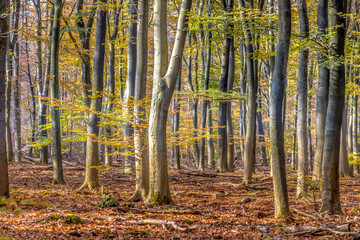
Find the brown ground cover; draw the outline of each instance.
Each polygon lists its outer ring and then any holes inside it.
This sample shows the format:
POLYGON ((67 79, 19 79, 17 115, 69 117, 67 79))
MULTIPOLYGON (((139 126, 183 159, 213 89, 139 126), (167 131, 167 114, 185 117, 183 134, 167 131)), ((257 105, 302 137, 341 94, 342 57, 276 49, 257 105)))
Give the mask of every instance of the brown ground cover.
POLYGON ((51 185, 52 175, 52 167, 25 163, 10 165, 11 193, 12 201, 8 205, 11 209, 0 212, 0 239, 74 239, 266 239, 323 238, 353 239, 349 234, 340 235, 333 232, 315 230, 302 232, 298 230, 292 232, 287 229, 303 226, 319 228, 323 227, 330 228, 344 224, 350 224, 351 232, 358 232, 360 227, 360 182, 360 177, 341 179, 341 194, 344 216, 330 216, 326 213, 319 214, 315 211, 320 207, 321 195, 319 191, 310 190, 308 197, 299 200, 295 200, 296 175, 290 171, 288 175, 290 206, 295 209, 308 213, 317 218, 319 222, 295 212, 292 217, 283 219, 274 219, 273 211, 272 180, 266 170, 258 171, 254 178, 254 184, 247 186, 241 185, 242 173, 204 173, 187 170, 169 172, 171 192, 176 205, 156 206, 140 203, 125 203, 134 190, 134 175, 124 173, 116 166, 107 171, 101 172, 99 177, 104 188, 94 191, 78 191, 84 178, 84 167, 65 167, 65 185, 51 185), (107 208, 98 207, 102 197, 102 191, 109 194, 121 204, 117 207, 107 208), (153 224, 138 225, 138 221, 144 219, 173 221, 181 228, 175 231, 171 225, 153 224), (73 214, 80 217, 84 223, 78 224, 64 223, 65 214, 73 214))

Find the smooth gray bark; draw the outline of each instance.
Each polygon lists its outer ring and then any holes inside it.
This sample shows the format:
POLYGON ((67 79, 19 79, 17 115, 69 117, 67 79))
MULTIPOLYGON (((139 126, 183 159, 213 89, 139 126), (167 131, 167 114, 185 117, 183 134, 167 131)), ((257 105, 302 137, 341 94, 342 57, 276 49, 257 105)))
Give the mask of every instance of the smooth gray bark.
POLYGON ((53 184, 63 184, 64 182, 62 159, 61 137, 60 114, 60 110, 58 107, 60 98, 59 79, 59 57, 60 41, 61 19, 64 2, 61 0, 55 0, 54 8, 53 23, 51 45, 51 65, 50 69, 51 79, 50 83, 51 95, 51 109, 52 125, 53 147, 53 170, 54 174, 53 179, 53 184))
POLYGON ((322 186, 322 204, 320 212, 329 211, 330 214, 342 214, 340 201, 339 178, 339 160, 340 146, 339 141, 341 134, 341 127, 343 116, 345 97, 345 69, 343 61, 344 56, 345 36, 345 18, 340 14, 346 11, 345 5, 347 0, 329 0, 329 27, 333 36, 330 40, 329 56, 330 58, 330 73, 329 96, 329 100, 327 110, 324 138, 323 161, 322 165, 323 169, 322 186))
POLYGON ((273 177, 274 191, 275 218, 276 217, 290 216, 288 197, 285 163, 284 140, 284 131, 282 123, 283 117, 282 115, 286 76, 288 60, 291 29, 291 0, 279 0, 279 17, 278 32, 277 47, 274 70, 271 83, 270 106, 270 132, 271 154, 271 159, 273 177))
MULTIPOLYGON (((6 71, 6 58, 7 44, 8 42, 6 38, 9 29, 8 22, 8 18, 2 17, 0 19, 0 197, 9 197, 9 187, 8 166, 8 162, 6 148, 6 130, 5 117, 6 113, 5 106, 6 108, 5 102, 6 86, 6 79, 5 75, 6 71)), ((7 13, 7 10, 10 3, 6 0, 0 0, 0 15, 2 16, 7 13)))
POLYGON ((172 203, 169 186, 167 164, 166 128, 169 107, 171 102, 180 68, 182 56, 186 38, 184 30, 187 26, 188 18, 188 13, 192 4, 192 0, 183 0, 181 5, 174 45, 169 65, 167 67, 165 56, 168 54, 163 52, 167 49, 166 39, 162 36, 166 35, 166 12, 167 4, 165 1, 155 0, 154 5, 154 10, 155 14, 154 23, 155 49, 153 90, 149 121, 149 193, 146 201, 151 203, 162 204, 172 203))
POLYGON ((147 146, 146 142, 147 132, 147 128, 143 127, 146 123, 146 112, 145 105, 143 101, 146 96, 146 83, 147 71, 148 49, 148 26, 149 0, 138 0, 138 14, 137 37, 137 60, 136 65, 139 66, 136 71, 135 84, 135 107, 134 111, 135 123, 135 133, 134 137, 135 147, 135 156, 136 164, 135 162, 136 178, 136 187, 135 192, 131 200, 146 200, 149 189, 149 163, 147 146))
MULTIPOLYGON (((324 48, 322 52, 318 53, 318 69, 319 73, 318 82, 317 98, 316 113, 316 148, 315 153, 313 174, 312 179, 315 180, 320 180, 322 173, 322 167, 324 140, 325 123, 326 119, 329 89, 329 70, 326 64, 327 59, 326 55, 326 51, 324 48)), ((317 24, 318 26, 318 35, 322 38, 324 38, 327 32, 328 24, 328 0, 319 0, 318 3, 317 24)))
MULTIPOLYGON (((298 93, 297 124, 297 134, 298 150, 297 181, 297 191, 296 193, 297 197, 302 197, 307 191, 307 186, 305 178, 308 172, 308 150, 307 113, 307 109, 308 81, 308 70, 309 54, 306 44, 300 51, 299 61, 298 78, 298 93)), ((309 35, 309 21, 307 11, 307 5, 306 0, 298 0, 298 7, 300 23, 301 41, 302 43, 308 39, 309 35)))
POLYGON ((95 44, 93 70, 92 91, 93 93, 91 101, 91 109, 92 111, 89 117, 89 121, 87 129, 86 165, 86 171, 84 183, 80 189, 86 188, 87 187, 91 189, 99 187, 98 175, 99 157, 99 144, 97 140, 99 136, 99 129, 100 118, 99 114, 102 110, 102 96, 103 86, 105 50, 106 24, 106 17, 107 11, 105 7, 106 0, 101 0, 98 2, 95 44))

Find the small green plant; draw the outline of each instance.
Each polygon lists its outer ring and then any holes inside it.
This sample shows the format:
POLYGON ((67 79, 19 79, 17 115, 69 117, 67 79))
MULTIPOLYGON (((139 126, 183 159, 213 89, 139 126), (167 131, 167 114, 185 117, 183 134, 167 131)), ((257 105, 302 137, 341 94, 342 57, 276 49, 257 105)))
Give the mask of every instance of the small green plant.
POLYGON ((73 214, 68 214, 64 215, 64 223, 71 224, 82 224, 83 222, 81 218, 73 214))
POLYGON ((102 201, 98 204, 98 207, 104 208, 105 207, 115 207, 119 205, 119 204, 115 199, 111 197, 112 196, 108 194, 104 194, 102 197, 102 201))
POLYGON ((196 222, 198 221, 194 220, 185 219, 184 222, 185 223, 189 225, 191 225, 196 222))

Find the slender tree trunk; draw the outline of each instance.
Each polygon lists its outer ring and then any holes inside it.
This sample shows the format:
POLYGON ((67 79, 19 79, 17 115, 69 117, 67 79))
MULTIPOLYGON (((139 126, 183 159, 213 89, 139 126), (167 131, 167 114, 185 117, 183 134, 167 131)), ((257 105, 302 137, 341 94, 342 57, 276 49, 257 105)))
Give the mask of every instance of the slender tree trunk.
MULTIPOLYGON (((227 110, 226 123, 227 135, 228 139, 227 140, 228 144, 227 151, 227 163, 229 172, 234 172, 234 153, 235 149, 234 142, 234 132, 232 118, 232 111, 231 107, 232 105, 230 100, 228 103, 227 101, 227 110)), ((232 91, 233 89, 234 80, 235 76, 235 56, 234 43, 234 39, 232 39, 230 43, 229 61, 229 65, 228 84, 227 82, 228 87, 228 91, 232 91)))
MULTIPOLYGON (((247 70, 248 96, 247 106, 246 125, 245 143, 244 154, 244 172, 243 183, 247 184, 251 183, 255 164, 256 137, 256 108, 257 88, 258 86, 256 73, 255 68, 255 62, 252 57, 254 52, 253 43, 253 39, 250 30, 250 25, 248 21, 244 20, 243 24, 246 44, 245 45, 246 62, 247 70)), ((239 0, 241 8, 245 8, 245 4, 244 0, 239 0)))
MULTIPOLYGON (((325 65, 327 58, 325 53, 318 53, 318 69, 319 73, 318 82, 317 98, 316 115, 316 148, 315 153, 313 174, 312 179, 315 180, 320 180, 322 173, 322 164, 323 156, 324 138, 325 124, 327 112, 328 97, 329 91, 329 68, 325 65)), ((328 0, 318 0, 318 17, 317 21, 318 29, 318 33, 320 37, 324 37, 327 32, 328 24, 328 0)))
MULTIPOLYGON (((204 91, 206 92, 209 88, 210 72, 211 64, 212 50, 211 46, 212 40, 212 33, 210 30, 208 34, 206 61, 205 65, 204 78, 204 91)), ((209 126, 207 122, 208 112, 209 107, 210 103, 208 99, 203 101, 202 110, 202 118, 201 123, 202 135, 205 134, 205 131, 206 125, 209 129, 209 126)), ((205 143, 206 139, 203 137, 201 137, 200 142, 200 164, 199 169, 203 171, 205 168, 205 143)), ((209 158, 214 156, 210 154, 208 154, 208 163, 211 163, 213 160, 209 158)), ((207 165, 212 166, 212 163, 207 165)), ((209 30, 211 27, 211 25, 209 25, 209 30)))
MULTIPOLYGON (((6 69, 6 58, 7 44, 8 42, 6 38, 9 29, 8 22, 8 18, 2 17, 0 19, 0 79, 0 196, 9 197, 9 188, 8 165, 8 160, 7 156, 6 139, 6 127, 5 120, 6 113, 5 106, 6 108, 5 101, 5 96, 6 92, 5 89, 6 79, 5 75, 6 69)), ((0 0, 0 15, 2 16, 8 12, 7 11, 9 4, 8 0, 0 0)))
POLYGON ((327 211, 331 214, 340 214, 342 213, 340 201, 339 180, 339 154, 340 150, 339 141, 341 134, 341 127, 343 116, 345 97, 345 69, 343 61, 344 56, 345 34, 345 18, 341 14, 346 12, 345 4, 346 0, 329 0, 329 29, 331 29, 333 36, 330 40, 330 51, 329 55, 330 59, 330 74, 329 95, 329 99, 326 118, 323 156, 322 201, 321 212, 327 211))
POLYGON ((271 83, 270 108, 270 135, 272 168, 274 189, 274 195, 275 215, 276 217, 289 216, 290 214, 288 199, 288 195, 286 177, 285 161, 284 142, 284 130, 282 124, 283 117, 282 114, 283 103, 285 91, 285 84, 290 42, 291 26, 291 4, 290 0, 279 0, 279 16, 277 48, 274 70, 271 83))
MULTIPOLYGON (((227 156, 228 152, 227 129, 226 125, 227 121, 227 109, 228 105, 226 101, 220 101, 218 111, 218 131, 219 137, 218 144, 219 142, 218 150, 218 171, 223 172, 229 171, 227 156)), ((220 86, 219 90, 224 93, 228 92, 228 87, 230 60, 230 55, 231 43, 233 38, 230 32, 233 26, 230 20, 226 20, 224 27, 226 30, 224 37, 222 48, 221 65, 221 69, 220 86)), ((231 13, 234 5, 233 0, 229 0, 227 1, 222 1, 222 6, 226 13, 231 13)))
POLYGON ((149 161, 146 140, 147 134, 147 128, 143 127, 146 123, 146 114, 145 105, 142 101, 146 98, 147 58, 148 60, 148 22, 149 0, 139 0, 138 9, 137 43, 137 61, 136 65, 139 66, 136 71, 135 86, 135 107, 134 111, 135 121, 135 147, 136 169, 136 187, 135 192, 131 200, 146 200, 149 189, 149 161))
POLYGON ((20 76, 19 77, 20 71, 20 57, 19 44, 17 41, 14 46, 14 69, 13 73, 14 83, 14 123, 15 137, 14 135, 15 141, 15 162, 21 162, 21 147, 22 149, 21 142, 21 112, 20 103, 21 99, 20 76))
MULTIPOLYGON (((178 144, 179 139, 179 135, 180 115, 180 102, 178 98, 176 98, 178 97, 174 98, 174 108, 175 112, 173 115, 173 130, 175 139, 175 145, 173 148, 174 156, 175 168, 178 170, 182 169, 181 168, 181 164, 180 157, 181 159, 180 149, 179 142, 178 144)), ((175 88, 176 91, 179 92, 181 91, 181 69, 180 69, 175 88)))
MULTIPOLYGON (((7 74, 6 95, 6 111, 5 115, 6 127, 6 148, 7 158, 9 162, 13 161, 14 155, 12 141, 12 136, 10 124, 11 118, 11 105, 12 75, 12 57, 8 53, 7 58, 7 74)), ((12 52, 10 48, 9 47, 9 52, 12 52)))
POLYGON ((61 28, 60 24, 64 2, 61 0, 55 0, 54 8, 53 23, 52 33, 51 48, 51 79, 50 83, 51 93, 51 110, 52 124, 53 146, 53 167, 54 175, 53 184, 64 184, 62 158, 61 137, 60 114, 60 110, 58 107, 58 101, 60 100, 59 87, 59 60, 60 38, 60 32, 61 28))
POLYGON ((258 109, 261 110, 257 112, 257 120, 258 132, 260 136, 259 137, 259 143, 260 141, 263 145, 261 147, 262 161, 262 165, 264 166, 268 166, 267 156, 266 151, 265 140, 264 136, 265 134, 263 124, 261 109, 262 109, 262 102, 260 98, 258 101, 258 109))
MULTIPOLYGON (((299 63, 298 82, 298 106, 297 113, 298 111, 297 130, 298 149, 297 182, 297 197, 302 197, 307 191, 307 185, 305 179, 308 172, 308 155, 307 116, 308 74, 308 64, 309 54, 307 49, 304 46, 300 51, 299 63)), ((307 11, 307 5, 306 0, 298 0, 298 6, 300 23, 301 35, 301 42, 306 41, 309 36, 309 23, 307 11)))
MULTIPOLYGON (((135 85, 137 54, 136 50, 137 48, 136 44, 137 34, 137 0, 129 0, 129 13, 131 17, 131 21, 129 23, 129 33, 128 52, 128 56, 127 77, 125 90, 124 95, 124 99, 123 101, 125 105, 125 110, 126 114, 130 114, 131 110, 130 111, 131 105, 131 100, 133 100, 135 91, 135 85)), ((129 154, 132 150, 131 146, 124 149, 125 152, 129 152, 124 156, 125 162, 125 172, 129 173, 133 172, 134 168, 134 154, 129 154)), ((124 135, 124 139, 129 143, 133 142, 134 129, 130 123, 124 123, 123 126, 124 135)))
POLYGON ((339 167, 339 175, 342 177, 348 177, 352 176, 350 169, 349 161, 348 156, 348 151, 346 137, 347 139, 347 111, 346 105, 344 110, 342 123, 341 132, 340 146, 339 167))
POLYGON ((92 189, 99 187, 98 175, 99 157, 99 147, 97 139, 95 139, 99 137, 99 126, 100 118, 99 114, 102 110, 102 98, 103 84, 104 70, 105 48, 106 26, 106 16, 107 12, 105 8, 106 0, 100 0, 98 3, 97 18, 96 31, 94 56, 93 75, 92 90, 93 94, 91 102, 91 108, 92 112, 90 115, 87 130, 88 137, 87 135, 86 160, 86 172, 85 179, 84 183, 80 189, 88 187, 92 189))
MULTIPOLYGON (((359 152, 358 141, 358 96, 356 95, 354 96, 352 96, 352 100, 351 103, 353 120, 352 125, 352 148, 352 154, 355 156, 357 156, 359 152)), ((353 164, 353 169, 354 175, 358 175, 359 173, 359 165, 355 164, 354 166, 353 164)))
POLYGON ((192 0, 183 0, 181 6, 177 27, 174 46, 170 62, 168 68, 167 66, 164 51, 167 46, 163 36, 166 35, 166 12, 167 4, 165 1, 155 0, 154 5, 154 45, 155 49, 154 70, 154 79, 152 99, 149 121, 149 193, 146 201, 152 203, 163 204, 172 203, 170 192, 168 179, 167 162, 166 131, 166 125, 169 108, 175 87, 180 68, 182 56, 186 38, 184 30, 187 26, 188 18, 187 16, 192 4, 192 0))

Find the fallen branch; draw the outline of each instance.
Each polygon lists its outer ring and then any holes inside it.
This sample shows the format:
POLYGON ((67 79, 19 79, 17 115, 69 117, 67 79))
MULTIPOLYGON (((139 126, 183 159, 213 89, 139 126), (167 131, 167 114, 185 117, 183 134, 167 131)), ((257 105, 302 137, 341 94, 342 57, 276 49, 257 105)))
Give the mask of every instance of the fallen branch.
POLYGON ((329 232, 338 236, 347 236, 360 237, 360 233, 356 232, 351 232, 350 225, 348 224, 344 224, 342 225, 336 226, 333 228, 326 227, 322 227, 318 228, 313 226, 301 226, 299 225, 287 227, 283 227, 282 229, 290 235, 293 236, 300 236, 302 237, 308 235, 315 234, 313 233, 329 232))
POLYGON ((297 209, 293 209, 293 211, 299 215, 307 217, 312 219, 316 221, 321 227, 325 227, 320 221, 318 218, 311 214, 301 211, 297 209))
POLYGON ((125 212, 132 212, 149 213, 162 213, 162 214, 166 213, 183 214, 201 214, 201 212, 197 210, 186 209, 182 210, 158 210, 160 211, 147 209, 129 208, 116 208, 119 210, 125 212))
POLYGON ((175 221, 162 220, 156 219, 143 219, 141 220, 135 221, 131 221, 129 222, 134 224, 141 225, 145 225, 150 224, 157 225, 161 225, 165 228, 164 226, 168 226, 174 229, 175 230, 182 231, 186 231, 200 228, 203 227, 199 225, 195 225, 188 227, 182 227, 178 225, 175 221))
POLYGON ((24 155, 22 155, 23 158, 27 160, 28 160, 33 163, 38 164, 40 163, 40 159, 38 158, 34 158, 24 155))

